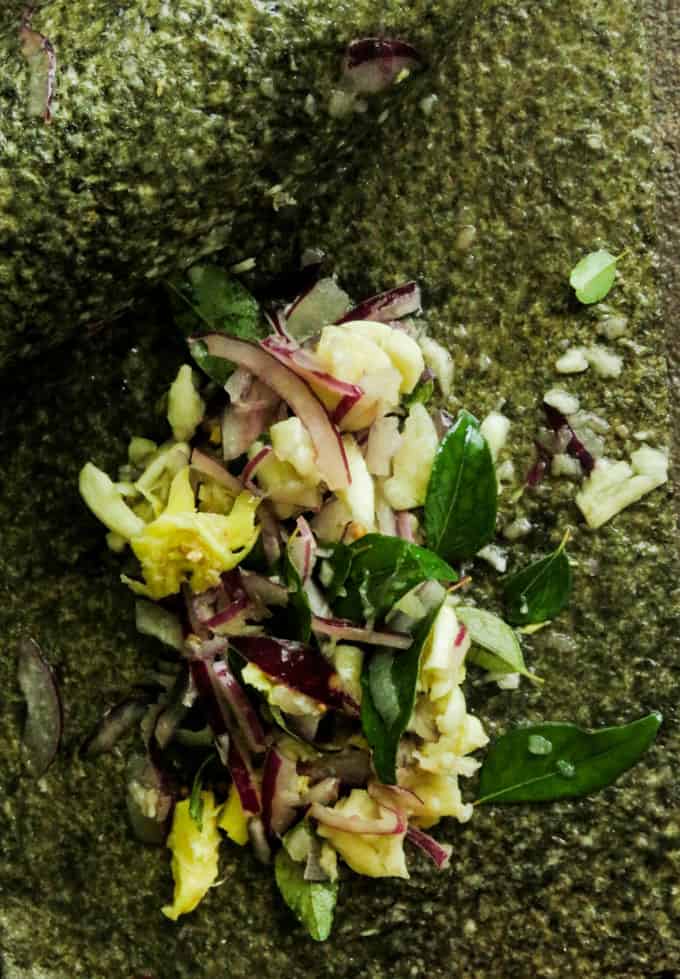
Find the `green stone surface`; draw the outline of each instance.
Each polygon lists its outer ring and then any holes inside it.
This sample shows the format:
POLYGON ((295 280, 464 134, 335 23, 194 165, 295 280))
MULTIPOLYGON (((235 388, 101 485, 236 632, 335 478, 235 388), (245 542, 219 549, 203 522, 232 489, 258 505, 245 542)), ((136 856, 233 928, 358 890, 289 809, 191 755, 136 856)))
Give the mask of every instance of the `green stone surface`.
MULTIPOLYGON (((595 726, 632 720, 656 708, 666 716, 656 746, 619 783, 590 799, 535 807, 480 808, 467 826, 446 822, 436 833, 455 847, 450 871, 438 875, 414 852, 409 881, 343 880, 334 934, 322 949, 305 937, 275 892, 272 874, 238 848, 223 843, 220 880, 197 912, 174 925, 159 914, 171 886, 167 853, 134 842, 124 815, 124 749, 91 764, 78 760, 75 749, 106 706, 116 701, 153 661, 158 648, 134 634, 131 596, 118 582, 119 560, 105 549, 101 530, 80 504, 74 484, 80 463, 89 458, 113 471, 131 434, 159 435, 163 420, 154 408, 184 354, 162 300, 152 297, 134 316, 3 377, 0 583, 0 974, 6 979, 238 977, 321 976, 391 979, 672 978, 680 960, 680 791, 677 780, 679 675, 676 532, 667 488, 656 491, 593 534, 582 526, 571 483, 552 479, 514 504, 502 496, 501 523, 526 514, 535 530, 511 551, 510 571, 554 546, 567 526, 573 533, 574 591, 569 612, 524 642, 527 663, 547 682, 502 693, 470 669, 467 697, 492 733, 520 720, 564 720, 595 726), (64 751, 37 785, 22 774, 19 750, 21 704, 15 678, 14 645, 24 632, 39 640, 60 677, 66 712, 64 751)), ((274 225, 252 282, 285 265, 294 249, 310 244, 326 249, 347 288, 358 298, 409 276, 421 279, 431 329, 450 343, 457 365, 453 408, 462 404, 479 415, 500 403, 513 422, 510 454, 520 475, 529 467, 542 393, 558 381, 553 365, 563 342, 595 341, 597 309, 579 307, 568 293, 568 272, 583 253, 601 247, 627 254, 607 304, 630 319, 628 337, 636 346, 611 344, 625 359, 621 378, 604 380, 590 372, 560 382, 612 425, 605 437, 607 455, 626 456, 639 444, 632 435, 644 431, 654 446, 669 440, 663 327, 655 283, 654 186, 664 176, 655 160, 642 10, 631 0, 548 0, 542 4, 486 2, 458 9, 448 3, 417 4, 409 38, 426 53, 430 68, 398 93, 371 144, 357 148, 359 167, 352 182, 314 181, 291 221, 296 233, 274 225), (463 226, 477 230, 471 248, 460 250, 463 226)), ((475 584, 493 609, 499 580, 475 564, 475 584)), ((389 11, 376 27, 392 27, 389 11)))
MULTIPOLYGON (((367 113, 339 119, 329 112, 331 94, 339 83, 341 57, 346 41, 376 29, 374 7, 368 0, 322 4, 300 0, 280 4, 247 0, 182 0, 182 4, 151 0, 120 3, 116 0, 52 0, 35 12, 32 25, 53 43, 58 63, 54 120, 49 126, 31 111, 29 62, 22 56, 18 34, 20 3, 0 16, 0 365, 117 315, 154 282, 203 255, 229 245, 233 262, 245 258, 244 247, 267 250, 272 226, 291 227, 299 206, 323 177, 336 187, 361 144, 369 141, 383 100, 377 100, 367 113)), ((416 28, 417 9, 391 0, 382 6, 386 23, 408 34, 416 28)))

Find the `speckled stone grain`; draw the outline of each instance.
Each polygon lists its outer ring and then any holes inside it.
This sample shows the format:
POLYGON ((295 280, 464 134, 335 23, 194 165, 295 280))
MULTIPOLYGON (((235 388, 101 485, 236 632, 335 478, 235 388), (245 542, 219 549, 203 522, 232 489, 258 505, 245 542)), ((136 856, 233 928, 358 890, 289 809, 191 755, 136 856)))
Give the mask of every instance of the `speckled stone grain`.
MULTIPOLYGON (((569 526, 576 584, 569 611, 524 643, 526 659, 546 684, 503 693, 470 670, 465 696, 492 734, 519 720, 562 719, 595 726, 626 721, 658 708, 666 717, 656 744, 633 771, 594 798, 545 806, 480 807, 468 825, 444 824, 436 833, 454 845, 451 871, 438 875, 414 852, 409 881, 344 879, 333 935, 323 948, 307 940, 277 896, 271 874, 234 846, 222 847, 220 879, 197 912, 173 926, 158 912, 171 887, 167 854, 133 841, 124 817, 124 749, 87 765, 75 757, 76 746, 98 717, 149 667, 157 651, 133 632, 131 598, 118 583, 119 565, 76 496, 75 479, 81 461, 89 458, 113 471, 131 434, 160 434, 161 421, 152 410, 183 356, 159 298, 117 326, 5 378, 0 424, 5 453, 0 495, 0 730, 0 975, 5 979, 189 979, 320 976, 349 979, 676 979, 680 971, 680 790, 677 777, 680 671, 677 539, 669 488, 660 489, 593 534, 584 528, 569 481, 551 479, 515 503, 503 494, 500 523, 527 515, 532 533, 511 551, 511 570, 555 544, 569 526), (38 637, 60 677, 66 708, 65 751, 37 786, 22 778, 18 747, 21 711, 14 675, 14 642, 25 631, 38 637)), ((560 381, 611 426, 604 436, 608 455, 625 458, 639 443, 636 432, 657 446, 670 438, 663 326, 656 287, 655 184, 674 172, 654 155, 653 136, 675 133, 673 113, 652 128, 642 7, 627 0, 548 0, 540 4, 487 1, 452 16, 449 4, 433 2, 412 39, 428 54, 429 70, 402 91, 376 136, 380 152, 362 155, 360 177, 328 200, 323 179, 299 212, 295 246, 325 247, 346 285, 357 297, 412 275, 421 279, 431 328, 450 343, 457 364, 453 408, 462 403, 479 414, 502 403, 513 424, 508 454, 520 478, 530 464, 541 394, 558 380, 553 364, 563 342, 592 342, 599 315, 574 303, 565 284, 576 256, 600 246, 628 253, 607 304, 629 319, 621 378, 604 380, 591 373, 560 381), (462 225, 477 229, 471 249, 457 249, 462 225)), ((658 44, 671 44, 674 7, 662 4, 645 12, 658 44)), ((493 609, 499 594, 497 577, 475 563, 475 591, 493 609)), ((291 256, 290 236, 271 230, 271 271, 291 256)), ((667 66, 656 79, 658 106, 665 107, 673 57, 657 55, 667 66)), ((672 236, 662 240, 665 292, 672 236)), ((663 183, 671 206, 677 192, 663 183)))

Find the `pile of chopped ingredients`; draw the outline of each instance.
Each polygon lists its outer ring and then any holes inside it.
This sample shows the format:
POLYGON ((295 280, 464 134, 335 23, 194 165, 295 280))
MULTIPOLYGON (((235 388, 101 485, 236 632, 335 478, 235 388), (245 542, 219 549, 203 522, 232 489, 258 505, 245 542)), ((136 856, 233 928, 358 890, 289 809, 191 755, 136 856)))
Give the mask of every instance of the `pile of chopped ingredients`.
MULTIPOLYGON (((167 415, 173 437, 162 445, 134 437, 116 482, 89 462, 79 476, 82 498, 107 528, 110 549, 130 552, 131 569, 121 579, 137 594, 136 627, 166 645, 153 682, 108 712, 84 748, 89 756, 105 751, 140 722, 145 752, 130 759, 127 803, 133 829, 146 842, 168 841, 175 884, 174 899, 162 912, 172 920, 194 909, 217 879, 220 831, 273 867, 282 896, 315 940, 329 936, 343 863, 360 875, 408 877, 406 843, 423 851, 440 870, 448 867, 452 848, 428 833, 445 816, 466 823, 474 812, 458 784, 481 768, 473 754, 489 741, 479 718, 468 712, 463 687, 468 663, 480 668, 505 687, 516 688, 521 674, 538 683, 525 664, 516 627, 532 628, 557 616, 569 598, 572 570, 564 546, 503 582, 508 622, 476 605, 460 566, 480 552, 492 560, 499 484, 494 459, 507 434, 508 420, 496 411, 481 422, 464 410, 455 419, 432 404, 450 394, 453 371, 451 355, 425 332, 419 288, 413 281, 354 306, 333 278, 313 275, 295 302, 265 314, 238 282, 214 266, 199 266, 172 287, 177 320, 207 381, 184 364, 168 392, 167 415)), ((517 802, 578 796, 608 784, 636 760, 654 738, 661 719, 656 713, 627 725, 590 732, 562 723, 518 727, 492 744, 480 775, 478 802, 517 802)), ((596 464, 554 401, 546 405, 553 455, 577 459, 589 475, 579 496, 584 515, 596 525, 636 497, 631 482, 646 479, 644 493, 659 482, 605 462, 596 464)), ((25 669, 40 670, 36 648, 27 650, 25 669)), ((650 465, 662 468, 661 454, 646 448, 650 465)), ((548 449, 544 440, 537 465, 545 468, 548 449)))

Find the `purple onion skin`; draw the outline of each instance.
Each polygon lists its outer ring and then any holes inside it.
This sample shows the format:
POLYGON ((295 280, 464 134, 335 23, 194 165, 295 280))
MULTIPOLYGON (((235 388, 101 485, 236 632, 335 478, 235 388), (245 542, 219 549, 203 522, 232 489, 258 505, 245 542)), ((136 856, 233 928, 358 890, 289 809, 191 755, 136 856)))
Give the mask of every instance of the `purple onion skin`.
POLYGON ((327 706, 354 714, 358 713, 358 705, 341 689, 338 676, 325 659, 311 647, 302 643, 266 637, 255 636, 247 637, 240 636, 231 638, 231 645, 243 657, 256 665, 271 678, 285 684, 292 689, 302 693, 327 706))
POLYGON ((407 831, 406 838, 414 845, 420 849, 434 862, 438 869, 443 870, 448 866, 451 854, 449 850, 441 845, 428 834, 414 827, 409 827, 407 831))
POLYGON ((139 696, 128 697, 106 710, 91 733, 83 743, 79 751, 83 756, 91 757, 110 752, 120 739, 130 732, 143 717, 150 702, 150 698, 139 696))
POLYGON ((296 808, 287 801, 282 801, 282 796, 285 791, 290 789, 293 781, 293 791, 296 791, 297 770, 294 762, 280 754, 273 746, 266 755, 262 778, 262 814, 265 828, 269 836, 282 836, 293 823, 296 817, 296 808))
POLYGON ((233 781, 239 795, 243 811, 251 815, 259 815, 261 811, 261 804, 260 795, 254 780, 253 772, 246 754, 237 744, 234 736, 230 736, 229 741, 227 764, 233 781))
POLYGON ((547 423, 551 429, 556 432, 565 427, 572 437, 566 447, 566 452, 579 461, 586 476, 591 473, 595 465, 595 460, 577 436, 566 418, 559 410, 543 402, 543 408, 547 423))
POLYGON ((62 700, 55 675, 36 641, 31 638, 25 638, 19 643, 17 677, 19 685, 26 701, 27 712, 23 735, 23 743, 26 754, 27 768, 35 778, 41 777, 49 768, 56 756, 60 746, 64 721, 62 700))
POLYGON ((372 296, 351 309, 338 320, 338 324, 359 320, 371 320, 386 323, 418 311, 421 304, 420 289, 415 281, 410 281, 385 292, 372 296))
POLYGON ((346 50, 346 59, 348 67, 355 67, 370 61, 396 57, 408 59, 420 63, 421 57, 415 48, 406 42, 396 39, 366 38, 350 42, 346 50))

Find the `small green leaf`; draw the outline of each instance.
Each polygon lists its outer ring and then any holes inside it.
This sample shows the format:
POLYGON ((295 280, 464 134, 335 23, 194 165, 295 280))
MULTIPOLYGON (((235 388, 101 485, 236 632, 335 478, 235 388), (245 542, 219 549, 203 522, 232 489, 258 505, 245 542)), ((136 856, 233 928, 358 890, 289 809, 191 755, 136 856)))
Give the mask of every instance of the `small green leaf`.
POLYGON ((490 672, 499 673, 519 673, 537 682, 543 682, 527 670, 518 638, 513 629, 499 617, 492 613, 475 607, 459 606, 455 608, 457 618, 467 629, 473 645, 466 658, 490 672))
MULTIPOLYGON (((368 534, 344 549, 335 552, 331 560, 343 582, 340 591, 344 590, 345 594, 340 596, 333 607, 337 615, 357 621, 371 618, 380 619, 409 591, 421 582, 428 580, 457 581, 459 576, 450 566, 433 552, 397 537, 377 534, 368 534)), ((331 593, 336 595, 340 592, 336 589, 331 593)), ((335 576, 330 588, 335 585, 335 576)))
POLYGON ((405 397, 402 403, 405 409, 410 410, 411 406, 417 403, 427 404, 431 399, 434 393, 434 380, 430 378, 426 380, 418 382, 412 392, 405 397))
POLYGON ((505 803, 540 802, 582 796, 599 790, 609 785, 634 764, 653 742, 662 721, 660 712, 652 713, 630 724, 589 731, 567 723, 544 723, 515 729, 498 738, 491 747, 481 770, 478 803, 494 802, 505 803), (537 737, 549 743, 552 750, 543 754, 534 752, 537 737))
POLYGON ((189 814, 196 824, 201 832, 203 828, 203 808, 204 808, 202 796, 203 784, 203 771, 215 756, 211 753, 201 764, 194 777, 189 804, 189 814))
MULTIPOLYGON (((184 275, 166 283, 170 291, 175 321, 186 336, 209 332, 220 332, 247 340, 257 340, 267 336, 268 330, 261 316, 257 302, 244 287, 223 268, 209 264, 197 264, 184 275)), ((234 368, 229 362, 209 355, 201 342, 190 344, 191 353, 196 362, 211 379, 222 385, 227 381, 234 368)))
POLYGON ((312 882, 304 879, 304 864, 293 861, 285 848, 280 848, 275 859, 275 879, 283 899, 299 920, 307 929, 311 937, 317 941, 324 941, 330 935, 338 892, 338 882, 312 882))
POLYGON ((424 513, 426 536, 429 548, 448 561, 462 560, 472 557, 492 539, 495 529, 497 505, 497 481, 493 460, 487 443, 480 431, 477 419, 466 411, 461 411, 454 424, 445 435, 437 450, 427 490, 424 513))
POLYGON ((533 563, 507 579, 504 584, 504 594, 508 621, 514 625, 523 626, 541 623, 555 618, 568 602, 572 585, 572 575, 569 561, 564 550, 567 538, 566 534, 558 548, 549 555, 533 563))
POLYGON ((422 651, 441 605, 431 610, 416 626, 411 647, 407 650, 399 653, 383 650, 373 654, 365 663, 361 678, 362 688, 361 721, 364 734, 373 751, 373 762, 379 778, 384 784, 396 784, 396 760, 399 741, 409 722, 414 706, 422 651))
POLYGON ((570 284, 574 289, 577 297, 582 304, 592 304, 601 300, 607 295, 615 281, 617 257, 612 256, 607 250, 600 250, 590 253, 580 260, 573 269, 570 276, 570 284))

